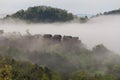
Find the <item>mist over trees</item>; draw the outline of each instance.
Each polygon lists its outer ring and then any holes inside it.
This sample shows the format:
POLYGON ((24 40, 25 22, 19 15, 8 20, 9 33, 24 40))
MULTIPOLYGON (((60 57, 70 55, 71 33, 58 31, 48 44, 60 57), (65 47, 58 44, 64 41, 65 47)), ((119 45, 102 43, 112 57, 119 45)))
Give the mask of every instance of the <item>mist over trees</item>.
POLYGON ((87 49, 86 47, 78 37, 71 36, 67 35, 63 36, 59 35, 53 35, 49 34, 41 35, 40 34, 34 35, 28 34, 24 35, 12 33, 8 36, 0 36, 0 54, 3 58, 2 57, 0 61, 4 63, 2 64, 7 66, 5 67, 0 67, 0 71, 0 75, 4 75, 3 70, 5 71, 6 76, 2 77, 0 76, 1 80, 8 78, 14 80, 19 80, 23 79, 28 80, 70 80, 68 79, 75 80, 118 80, 120 79, 119 74, 120 74, 119 70, 120 64, 119 65, 120 57, 120 56, 107 49, 104 45, 101 44, 96 46, 91 50, 87 49))
MULTIPOLYGON (((0 80, 120 80, 120 62, 119 64, 120 59, 120 55, 118 55, 113 52, 107 48, 102 44, 99 44, 92 48, 92 50, 88 49, 84 43, 79 39, 79 37, 68 35, 63 35, 57 34, 53 35, 49 34, 42 35, 38 34, 32 35, 27 29, 26 33, 28 34, 23 35, 20 33, 15 32, 13 33, 9 33, 9 35, 5 35, 3 30, 0 30, 0 80)), ((13 18, 24 20, 30 22, 38 23, 41 22, 64 22, 73 20, 75 16, 71 13, 69 13, 65 10, 50 7, 42 6, 39 6, 35 7, 31 7, 26 10, 21 10, 11 15, 7 15, 4 19, 13 18)), ((85 18, 80 18, 83 22, 87 20, 88 18, 86 15, 85 18)), ((115 14, 120 11, 113 11, 108 13, 110 13, 110 14, 114 13, 115 14)))

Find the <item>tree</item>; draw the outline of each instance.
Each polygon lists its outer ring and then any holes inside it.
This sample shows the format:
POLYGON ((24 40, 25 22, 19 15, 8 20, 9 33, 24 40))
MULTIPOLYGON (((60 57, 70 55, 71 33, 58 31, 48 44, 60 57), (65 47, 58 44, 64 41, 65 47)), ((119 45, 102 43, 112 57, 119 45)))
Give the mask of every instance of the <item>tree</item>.
POLYGON ((0 80, 12 80, 12 72, 11 74, 12 70, 12 66, 8 64, 7 63, 6 59, 1 59, 0 62, 0 80))

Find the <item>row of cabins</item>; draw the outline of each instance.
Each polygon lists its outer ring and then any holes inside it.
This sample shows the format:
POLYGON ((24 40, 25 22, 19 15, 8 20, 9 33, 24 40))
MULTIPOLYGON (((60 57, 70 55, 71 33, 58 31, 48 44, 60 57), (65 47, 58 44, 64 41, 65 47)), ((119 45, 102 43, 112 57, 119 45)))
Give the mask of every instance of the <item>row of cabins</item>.
POLYGON ((37 34, 35 35, 25 36, 28 37, 30 39, 39 39, 40 38, 46 41, 46 39, 49 43, 49 41, 56 42, 65 42, 72 43, 70 42, 75 43, 81 43, 81 40, 79 40, 79 37, 66 36, 58 35, 60 34, 55 35, 49 34, 39 35, 41 34, 37 34))
POLYGON ((52 36, 51 34, 46 34, 42 36, 44 37, 43 38, 56 41, 69 41, 78 42, 79 41, 80 43, 79 37, 66 36, 56 35, 52 36))

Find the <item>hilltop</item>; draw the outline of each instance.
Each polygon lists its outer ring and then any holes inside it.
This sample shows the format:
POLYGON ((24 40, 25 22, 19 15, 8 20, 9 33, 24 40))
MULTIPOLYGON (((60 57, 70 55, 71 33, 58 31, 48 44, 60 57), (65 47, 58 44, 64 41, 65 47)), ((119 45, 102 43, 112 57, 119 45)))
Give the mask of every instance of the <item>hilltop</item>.
POLYGON ((120 9, 115 9, 117 10, 107 11, 109 12, 104 12, 104 15, 119 15, 120 13, 120 9))
POLYGON ((36 6, 34 7, 30 7, 26 10, 22 10, 24 9, 18 11, 15 13, 11 15, 7 15, 5 18, 5 19, 8 18, 15 18, 23 20, 30 22, 64 22, 69 21, 74 19, 74 15, 71 13, 67 12, 67 11, 62 9, 56 8, 45 6, 36 6))
POLYGON ((104 15, 102 16, 106 15, 104 16, 111 15, 120 15, 120 9, 116 9, 116 10, 107 11, 103 13, 99 13, 92 17, 96 17, 101 16, 104 15))

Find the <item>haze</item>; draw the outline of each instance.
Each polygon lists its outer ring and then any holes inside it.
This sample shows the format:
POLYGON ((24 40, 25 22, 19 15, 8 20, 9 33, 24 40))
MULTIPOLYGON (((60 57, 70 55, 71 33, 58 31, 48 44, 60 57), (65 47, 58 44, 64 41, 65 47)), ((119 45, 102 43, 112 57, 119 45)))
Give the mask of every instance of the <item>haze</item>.
POLYGON ((120 25, 119 20, 120 22, 120 16, 118 15, 114 16, 103 16, 95 18, 94 18, 90 20, 86 23, 82 24, 77 22, 75 23, 76 22, 66 23, 62 23, 46 24, 28 24, 21 21, 22 22, 19 22, 15 21, 17 22, 12 21, 4 23, 5 24, 0 23, 0 29, 3 30, 8 33, 9 32, 19 32, 23 34, 26 34, 26 30, 30 30, 28 31, 32 34, 57 34, 66 35, 79 36, 80 40, 82 40, 83 43, 87 45, 87 47, 91 49, 94 46, 98 44, 103 44, 108 48, 111 50, 116 51, 114 52, 119 53, 120 51, 120 25))
POLYGON ((80 13, 89 14, 94 14, 98 13, 112 10, 120 8, 120 4, 119 6, 120 0, 89 0, 91 1, 87 0, 8 0, 10 1, 6 0, 0 0, 0 14, 6 13, 4 14, 10 14, 15 12, 21 9, 25 9, 31 6, 38 6, 43 5, 56 7, 68 10, 68 11, 73 13, 76 14, 82 14, 80 13))

